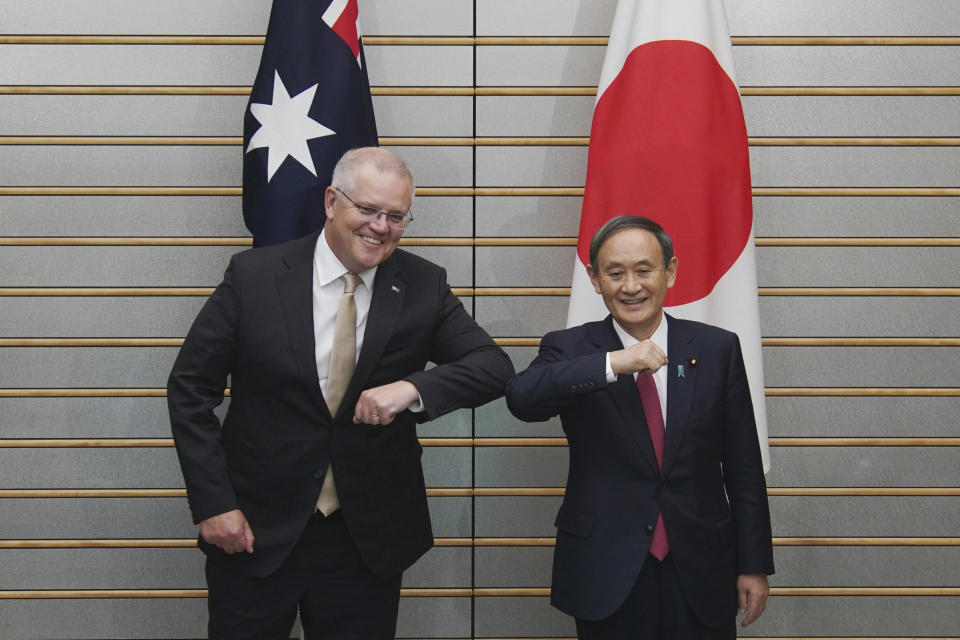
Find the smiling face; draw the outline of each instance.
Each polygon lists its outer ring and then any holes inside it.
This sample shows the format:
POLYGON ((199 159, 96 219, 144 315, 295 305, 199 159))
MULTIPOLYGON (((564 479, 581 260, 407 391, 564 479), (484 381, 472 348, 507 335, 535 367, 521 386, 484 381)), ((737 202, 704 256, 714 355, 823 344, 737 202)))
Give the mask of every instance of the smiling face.
POLYGON ((597 265, 587 265, 588 273, 596 291, 601 295, 606 306, 615 319, 630 335, 639 340, 648 339, 657 328, 661 319, 663 303, 668 289, 674 285, 679 261, 674 256, 665 267, 660 245, 653 233, 643 229, 627 228, 608 237, 597 253, 597 265))
MULTIPOLYGON (((325 206, 327 218, 324 234, 333 253, 348 270, 359 273, 382 263, 395 251, 404 229, 389 226, 385 215, 378 216, 376 220, 369 218, 356 209, 347 198, 340 196, 333 187, 328 187, 325 193, 325 206)), ((344 191, 357 205, 373 207, 386 212, 407 212, 411 204, 411 183, 407 177, 390 171, 380 171, 372 160, 362 162, 353 171, 350 189, 344 191)))

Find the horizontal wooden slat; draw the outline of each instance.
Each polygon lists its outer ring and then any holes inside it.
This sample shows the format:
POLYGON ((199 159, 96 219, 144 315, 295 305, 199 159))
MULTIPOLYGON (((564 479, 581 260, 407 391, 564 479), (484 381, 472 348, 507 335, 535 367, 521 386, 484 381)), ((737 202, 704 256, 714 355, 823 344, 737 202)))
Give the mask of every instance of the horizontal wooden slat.
MULTIPOLYGON (((197 546, 196 538, 149 539, 38 539, 0 540, 0 549, 109 549, 192 548, 197 546)), ((960 538, 954 537, 773 537, 773 546, 815 546, 819 547, 860 546, 906 547, 923 546, 937 547, 946 546, 960 546, 960 538)), ((550 547, 555 545, 555 537, 482 537, 478 538, 434 538, 434 545, 438 547, 550 547)))
MULTIPOLYGON (((25 599, 133 599, 156 598, 205 598, 207 594, 207 589, 64 589, 60 590, 0 590, 0 600, 25 599)), ((400 593, 401 597, 468 597, 474 594, 471 588, 403 588, 400 593)))
MULTIPOLYGON (((114 35, 8 34, 0 36, 0 44, 95 45, 263 45, 266 37, 258 35, 114 35)), ((606 46, 609 39, 605 36, 400 36, 364 35, 362 43, 372 46, 606 46)), ((732 46, 960 46, 960 38, 948 36, 731 36, 732 46)))
MULTIPOLYGON (((960 437, 786 437, 769 439, 770 446, 779 447, 949 447, 960 446, 960 437)), ((0 438, 0 448, 165 448, 174 446, 173 438, 0 438)), ((435 438, 421 437, 418 442, 425 447, 564 447, 568 445, 567 439, 562 437, 483 437, 477 438, 463 437, 435 438)))
MULTIPOLYGON (((770 587, 770 596, 923 596, 960 596, 960 587, 770 587)), ((477 588, 473 590, 475 597, 546 597, 550 595, 550 588, 515 588, 477 588)))
MULTIPOLYGON (((250 86, 176 85, 0 85, 0 95, 243 95, 250 95, 250 86)), ((947 96, 960 95, 960 86, 746 86, 739 88, 742 96, 947 96)), ((371 95, 454 96, 586 96, 596 95, 597 86, 496 86, 474 87, 372 86, 371 95)))
MULTIPOLYGON (((0 136, 0 145, 5 146, 31 145, 36 146, 58 145, 66 146, 240 146, 244 141, 237 136, 21 136, 0 136)), ((880 146, 960 146, 960 138, 954 137, 749 137, 748 144, 752 146, 802 147, 817 146, 861 146, 865 147, 880 146)), ((590 137, 380 137, 379 144, 386 146, 588 146, 590 137)))

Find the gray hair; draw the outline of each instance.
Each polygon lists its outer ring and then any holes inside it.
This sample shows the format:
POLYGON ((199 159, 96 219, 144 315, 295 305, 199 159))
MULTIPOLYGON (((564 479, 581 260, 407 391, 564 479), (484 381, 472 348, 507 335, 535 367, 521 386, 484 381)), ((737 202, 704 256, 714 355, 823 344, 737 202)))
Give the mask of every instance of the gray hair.
POLYGON ((397 155, 381 147, 359 147, 347 151, 336 164, 332 173, 331 186, 346 192, 352 191, 354 184, 354 176, 359 167, 369 162, 379 171, 393 174, 408 180, 410 184, 410 199, 411 207, 415 194, 415 186, 412 173, 404 160, 397 155))
POLYGON ((639 229, 651 232, 656 238, 660 245, 664 264, 666 268, 673 257, 674 248, 671 238, 659 224, 645 217, 632 215, 621 215, 608 220, 594 235, 591 241, 589 252, 590 263, 594 270, 598 269, 597 260, 600 249, 609 237, 621 231, 632 229, 639 229))

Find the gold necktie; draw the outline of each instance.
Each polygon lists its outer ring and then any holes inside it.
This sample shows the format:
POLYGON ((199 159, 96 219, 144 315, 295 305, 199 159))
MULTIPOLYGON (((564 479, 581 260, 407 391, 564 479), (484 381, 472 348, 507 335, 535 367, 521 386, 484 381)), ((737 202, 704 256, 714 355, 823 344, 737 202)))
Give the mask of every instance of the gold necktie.
MULTIPOLYGON (((337 412, 350 381, 356 364, 356 307, 353 293, 362 280, 357 274, 347 272, 343 277, 345 282, 343 295, 339 303, 335 323, 325 397, 331 416, 336 416, 337 412)), ((320 495, 317 502, 317 508, 327 516, 337 510, 340 505, 335 486, 332 463, 327 469, 320 495)))

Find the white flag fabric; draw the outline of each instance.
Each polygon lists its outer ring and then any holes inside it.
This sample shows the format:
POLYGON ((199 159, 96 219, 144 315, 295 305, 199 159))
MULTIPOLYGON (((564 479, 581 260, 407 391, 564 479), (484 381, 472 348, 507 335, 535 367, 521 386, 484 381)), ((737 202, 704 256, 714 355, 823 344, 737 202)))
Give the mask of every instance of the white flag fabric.
POLYGON ((603 318, 608 312, 586 276, 590 239, 604 222, 620 214, 644 215, 661 224, 674 240, 679 266, 677 281, 664 302, 670 315, 714 324, 739 334, 751 391, 765 472, 770 468, 762 365, 748 145, 739 92, 734 73, 732 49, 722 0, 619 0, 603 65, 592 124, 586 183, 568 317, 568 327, 603 318))

